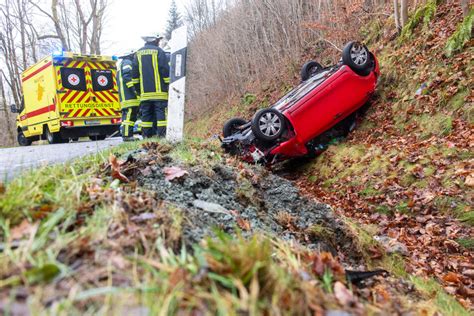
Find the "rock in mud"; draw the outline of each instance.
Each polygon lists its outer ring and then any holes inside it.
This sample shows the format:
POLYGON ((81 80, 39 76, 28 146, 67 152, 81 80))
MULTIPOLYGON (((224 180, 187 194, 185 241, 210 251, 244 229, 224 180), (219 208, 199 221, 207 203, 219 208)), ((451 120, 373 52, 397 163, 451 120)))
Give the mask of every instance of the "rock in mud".
POLYGON ((193 202, 193 206, 206 212, 215 213, 225 214, 230 215, 230 211, 229 213, 225 208, 220 205, 215 203, 211 203, 200 200, 196 200, 193 202))

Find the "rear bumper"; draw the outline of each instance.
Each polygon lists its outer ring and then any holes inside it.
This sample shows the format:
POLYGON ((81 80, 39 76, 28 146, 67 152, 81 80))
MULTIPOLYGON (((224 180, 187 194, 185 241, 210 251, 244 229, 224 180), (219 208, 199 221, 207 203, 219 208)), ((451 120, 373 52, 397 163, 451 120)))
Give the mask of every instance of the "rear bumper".
POLYGON ((61 137, 65 139, 68 138, 86 137, 90 136, 111 135, 119 130, 121 124, 112 124, 110 125, 89 126, 83 127, 61 127, 60 132, 61 137))

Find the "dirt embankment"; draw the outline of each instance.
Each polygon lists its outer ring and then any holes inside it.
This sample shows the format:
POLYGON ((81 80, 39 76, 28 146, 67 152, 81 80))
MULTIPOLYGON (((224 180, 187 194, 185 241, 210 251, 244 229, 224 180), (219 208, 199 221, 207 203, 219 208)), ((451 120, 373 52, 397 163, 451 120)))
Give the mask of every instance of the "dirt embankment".
POLYGON ((144 149, 128 154, 123 157, 141 170, 135 177, 141 188, 155 193, 157 198, 173 205, 179 209, 184 218, 181 229, 185 244, 199 243, 204 237, 213 235, 212 230, 218 229, 228 233, 235 234, 237 230, 248 236, 254 233, 261 233, 288 241, 293 241, 310 248, 331 252, 336 256, 338 251, 344 251, 348 257, 357 258, 357 253, 351 250, 351 240, 344 229, 344 224, 336 218, 328 205, 303 197, 293 183, 258 166, 245 166, 234 160, 230 165, 223 164, 222 161, 214 161, 208 165, 184 166, 165 153, 168 147, 150 144, 148 149, 144 149), (158 162, 150 166, 150 162, 158 162), (327 234, 320 234, 322 230, 327 234))

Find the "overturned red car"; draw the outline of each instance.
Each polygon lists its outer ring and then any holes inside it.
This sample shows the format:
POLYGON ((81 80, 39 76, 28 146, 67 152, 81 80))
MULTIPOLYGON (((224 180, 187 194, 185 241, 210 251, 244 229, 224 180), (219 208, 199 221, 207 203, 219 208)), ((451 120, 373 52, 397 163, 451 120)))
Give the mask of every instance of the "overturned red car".
POLYGON ((289 158, 316 154, 324 150, 332 139, 346 135, 355 127, 355 118, 362 107, 375 91, 380 72, 376 57, 365 46, 358 42, 350 42, 343 48, 341 60, 335 65, 328 67, 323 67, 315 61, 310 61, 303 66, 301 72, 302 83, 295 88, 269 108, 263 109, 257 112, 250 121, 239 118, 233 118, 226 122, 223 129, 222 148, 231 154, 241 156, 246 162, 272 164, 289 158))

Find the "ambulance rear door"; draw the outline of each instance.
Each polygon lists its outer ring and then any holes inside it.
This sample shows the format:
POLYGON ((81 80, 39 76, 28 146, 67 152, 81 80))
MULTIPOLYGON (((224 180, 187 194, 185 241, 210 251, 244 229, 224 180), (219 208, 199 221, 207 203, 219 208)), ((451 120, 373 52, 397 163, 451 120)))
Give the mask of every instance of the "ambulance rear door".
POLYGON ((88 62, 91 85, 91 96, 97 116, 104 117, 120 117, 120 107, 116 77, 116 65, 114 61, 92 61, 88 62))

